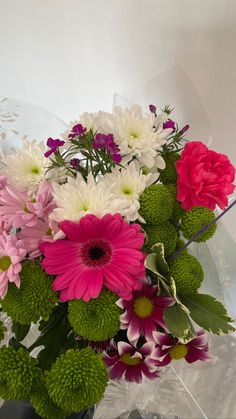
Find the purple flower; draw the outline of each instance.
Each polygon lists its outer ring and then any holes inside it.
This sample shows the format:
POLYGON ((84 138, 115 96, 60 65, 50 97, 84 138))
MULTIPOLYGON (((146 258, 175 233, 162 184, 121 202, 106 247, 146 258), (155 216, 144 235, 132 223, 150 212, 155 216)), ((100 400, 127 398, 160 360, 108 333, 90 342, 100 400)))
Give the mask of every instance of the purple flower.
POLYGON ((156 117, 156 106, 152 104, 150 104, 149 107, 150 112, 154 114, 155 114, 156 117))
POLYGON ((80 165, 80 160, 78 158, 74 158, 70 160, 70 164, 74 169, 78 169, 80 165))
POLYGON ((112 134, 107 134, 109 135, 97 133, 93 141, 93 149, 96 150, 107 150, 110 155, 112 159, 115 163, 120 163, 122 158, 120 154, 119 155, 120 150, 116 143, 114 142, 114 138, 112 134))
POLYGON ((157 366, 164 366, 169 364, 173 360, 178 360, 184 358, 188 363, 192 363, 198 360, 205 361, 211 361, 215 358, 208 353, 209 348, 207 342, 207 336, 204 330, 200 330, 197 334, 197 336, 186 344, 181 343, 178 338, 172 336, 164 333, 158 332, 157 331, 153 332, 153 338, 157 345, 156 349, 154 352, 154 357, 157 361, 157 366))
POLYGON ((46 158, 57 151, 59 147, 64 145, 65 143, 65 141, 58 139, 54 139, 50 137, 47 141, 47 145, 49 148, 49 150, 48 151, 44 153, 44 155, 46 158))
POLYGON ((187 131, 189 131, 187 130, 191 127, 189 125, 185 125, 180 131, 180 132, 178 133, 183 134, 187 131))
POLYGON ((165 308, 174 304, 174 299, 167 297, 157 295, 158 288, 147 283, 143 285, 142 289, 133 292, 133 297, 131 300, 127 301, 121 299, 117 302, 119 306, 126 311, 120 316, 121 325, 121 329, 127 329, 127 336, 130 342, 134 342, 138 340, 141 334, 143 335, 147 341, 153 340, 152 332, 157 330, 158 325, 166 330, 166 328, 163 317, 164 310, 165 308))
POLYGON ((81 124, 76 124, 72 129, 70 135, 69 133, 68 138, 73 139, 74 137, 83 135, 86 131, 86 128, 81 124))
POLYGON ((176 129, 176 124, 173 120, 169 119, 167 119, 167 121, 163 123, 163 129, 172 129, 172 131, 173 133, 176 129))
POLYGON ((111 379, 120 379, 123 375, 127 381, 133 381, 139 383, 142 381, 142 377, 143 375, 150 379, 158 377, 159 373, 156 361, 152 359, 152 354, 155 349, 155 343, 150 341, 146 343, 138 349, 128 343, 120 341, 117 345, 113 342, 111 343, 112 347, 108 352, 104 354, 103 359, 109 368, 109 375, 111 379))

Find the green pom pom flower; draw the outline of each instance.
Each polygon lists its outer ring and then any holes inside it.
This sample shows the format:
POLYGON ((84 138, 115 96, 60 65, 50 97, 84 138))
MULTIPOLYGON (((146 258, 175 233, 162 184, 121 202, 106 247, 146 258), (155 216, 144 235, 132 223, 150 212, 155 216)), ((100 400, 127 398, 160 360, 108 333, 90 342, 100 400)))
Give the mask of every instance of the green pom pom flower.
POLYGON ((167 220, 165 223, 157 225, 157 226, 148 225, 144 225, 144 228, 148 238, 148 240, 144 248, 144 250, 150 253, 152 252, 152 246, 157 243, 164 243, 165 255, 168 255, 174 252, 176 246, 177 238, 177 233, 174 226, 169 222, 167 220))
POLYGON ((56 293, 50 288, 53 280, 52 277, 45 273, 41 268, 39 264, 33 261, 25 261, 22 267, 22 271, 20 272, 21 284, 19 289, 13 284, 9 284, 8 292, 6 296, 2 301, 2 309, 15 321, 24 324, 37 323, 37 322, 41 316, 46 321, 55 306, 55 304, 58 300, 56 293))
POLYGON ((2 321, 0 321, 0 340, 1 342, 4 338, 5 333, 7 330, 2 321))
POLYGON ((23 348, 16 350, 11 347, 2 347, 0 350, 0 396, 2 399, 13 400, 20 400, 28 398, 31 392, 32 385, 38 369, 36 366, 37 362, 38 361, 30 357, 28 351, 23 348))
POLYGON ((146 222, 146 223, 154 225, 161 224, 168 220, 171 216, 173 211, 173 200, 170 193, 164 185, 156 184, 158 185, 152 185, 145 190, 140 197, 140 208, 139 212, 146 222))
POLYGON ((69 303, 68 314, 68 320, 77 333, 86 339, 93 341, 104 341, 114 336, 119 329, 120 324, 119 319, 122 312, 120 308, 116 304, 118 297, 113 293, 105 289, 103 289, 98 298, 86 302, 82 300, 74 300, 69 303))
POLYGON ((55 404, 52 400, 48 393, 48 391, 45 384, 45 379, 41 378, 37 391, 32 394, 31 399, 32 404, 35 410, 39 416, 45 419, 63 419, 71 413, 71 411, 65 410, 62 409, 55 404))
MULTIPOLYGON (((183 234, 186 239, 189 239, 206 224, 207 224, 215 220, 215 216, 214 212, 209 209, 205 207, 193 207, 191 210, 186 212, 182 218, 181 227, 183 234)), ((204 242, 210 239, 214 234, 217 227, 214 223, 210 228, 205 231, 194 240, 196 242, 204 242)))
POLYGON ((108 380, 108 376, 105 364, 102 360, 100 354, 95 354, 91 348, 86 348, 81 350, 75 350, 71 349, 59 357, 53 365, 51 371, 47 372, 46 379, 46 384, 49 395, 55 404, 56 404, 62 409, 63 409, 75 412, 79 412, 97 403, 103 396, 108 380))
POLYGON ((196 293, 200 286, 204 278, 204 272, 201 265, 197 259, 191 255, 184 251, 182 254, 171 262, 170 263, 170 274, 174 279, 176 284, 177 292, 184 295, 190 295, 196 293))
POLYGON ((185 211, 181 206, 180 202, 178 201, 177 200, 177 186, 173 184, 166 184, 165 186, 168 190, 172 198, 173 202, 173 211, 171 217, 171 221, 177 222, 178 221, 182 218, 185 212, 185 211))
POLYGON ((180 159, 180 155, 177 153, 170 153, 168 154, 163 156, 163 157, 165 161, 166 165, 165 169, 161 170, 159 168, 160 176, 159 180, 164 184, 177 183, 177 173, 175 165, 176 161, 180 159))

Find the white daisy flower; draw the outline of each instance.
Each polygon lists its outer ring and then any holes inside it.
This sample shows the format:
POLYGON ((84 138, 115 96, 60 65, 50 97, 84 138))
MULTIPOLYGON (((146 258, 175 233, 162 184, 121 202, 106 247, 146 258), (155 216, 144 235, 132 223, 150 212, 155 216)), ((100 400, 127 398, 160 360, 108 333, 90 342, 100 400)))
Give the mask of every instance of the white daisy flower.
POLYGON ((68 182, 62 185, 56 184, 53 185, 53 192, 54 200, 57 206, 53 211, 51 215, 52 219, 59 222, 66 219, 78 221, 87 214, 93 214, 99 217, 101 217, 107 213, 113 213, 117 212, 116 202, 114 202, 112 194, 105 184, 101 182, 97 183, 96 182, 91 174, 88 177, 87 183, 79 173, 76 178, 68 178, 68 182))
POLYGON ((49 161, 44 156, 46 149, 45 144, 32 141, 24 140, 23 147, 18 150, 13 150, 12 154, 3 155, 1 159, 2 164, 1 171, 7 177, 9 182, 21 190, 31 193, 35 192, 41 182, 46 179, 49 180, 56 180, 64 178, 64 169, 57 169, 47 170, 49 161))
POLYGON ((151 174, 144 175, 141 170, 137 161, 132 161, 125 169, 121 169, 117 167, 110 173, 105 174, 100 183, 104 183, 110 190, 113 194, 113 199, 119 209, 119 212, 124 216, 127 221, 134 221, 138 219, 143 222, 145 221, 141 217, 138 212, 140 207, 139 198, 142 193, 147 186, 151 174))
POLYGON ((103 113, 95 115, 94 120, 100 132, 111 133, 114 135, 114 140, 121 150, 121 154, 123 157, 122 164, 125 164, 135 157, 139 160, 140 164, 149 168, 153 167, 155 163, 155 158, 157 154, 157 150, 166 142, 166 137, 173 131, 170 129, 163 129, 163 125, 161 122, 167 120, 167 114, 165 113, 161 114, 157 120, 152 112, 147 116, 143 116, 142 109, 139 105, 134 105, 129 109, 125 108, 115 107, 113 114, 103 113))

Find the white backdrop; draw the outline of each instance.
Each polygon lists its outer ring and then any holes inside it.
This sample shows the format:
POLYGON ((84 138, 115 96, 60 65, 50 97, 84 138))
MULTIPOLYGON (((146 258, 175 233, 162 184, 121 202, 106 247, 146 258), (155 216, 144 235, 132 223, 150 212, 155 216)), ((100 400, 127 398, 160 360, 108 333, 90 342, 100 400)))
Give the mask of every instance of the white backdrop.
MULTIPOLYGON (((232 161, 236 164, 236 0, 41 0, 0 0, 0 94, 17 99, 36 104, 54 113, 66 121, 72 120, 84 111, 94 111, 99 109, 110 110, 112 105, 113 93, 128 89, 162 73, 177 64, 186 72, 204 105, 212 128, 214 148, 231 156, 232 161)), ((224 219, 229 230, 236 238, 236 208, 224 219)))

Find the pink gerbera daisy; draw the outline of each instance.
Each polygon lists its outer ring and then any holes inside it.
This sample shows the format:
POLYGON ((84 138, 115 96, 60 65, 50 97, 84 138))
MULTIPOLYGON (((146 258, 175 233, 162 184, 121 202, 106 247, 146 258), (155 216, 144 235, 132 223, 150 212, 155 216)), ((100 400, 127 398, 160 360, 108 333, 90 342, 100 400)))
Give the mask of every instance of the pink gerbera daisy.
POLYGON ((7 293, 8 287, 8 282, 14 282, 17 287, 20 288, 20 280, 19 273, 22 267, 20 262, 23 260, 26 255, 27 251, 24 247, 23 241, 18 239, 13 235, 9 235, 5 232, 3 232, 0 237, 0 298, 3 299, 7 293))
POLYGON ((148 283, 144 283, 142 289, 138 291, 134 291, 132 300, 128 301, 120 300, 116 303, 126 312, 120 316, 121 325, 121 329, 127 329, 127 336, 130 342, 136 342, 142 334, 145 337, 147 341, 154 339, 152 334, 157 328, 159 326, 166 330, 166 327, 163 318, 164 309, 174 304, 174 299, 169 297, 157 296, 158 288, 148 283))
POLYGON ((157 365, 164 366, 168 364, 173 360, 179 360, 183 358, 189 363, 192 363, 198 360, 205 361, 211 361, 215 358, 208 353, 209 348, 207 342, 207 336, 203 329, 197 332, 197 336, 186 344, 181 343, 178 338, 172 336, 164 333, 157 332, 153 332, 153 338, 157 345, 156 349, 153 356, 157 361, 157 365))
POLYGON ((125 299, 132 299, 132 291, 142 288, 140 279, 144 276, 145 269, 144 266, 144 255, 141 249, 144 242, 144 234, 140 232, 141 228, 137 223, 131 225, 122 219, 120 214, 111 215, 109 214, 99 218, 91 214, 82 218, 78 224, 70 221, 64 221, 60 223, 60 227, 67 237, 67 240, 60 240, 53 243, 49 243, 45 242, 41 244, 40 249, 46 256, 42 264, 47 273, 51 274, 58 275, 53 284, 53 289, 57 291, 61 291, 60 298, 63 301, 82 298, 84 301, 88 301, 92 298, 97 298, 100 293, 103 286, 125 299))
POLYGON ((125 342, 120 341, 117 345, 113 342, 111 350, 104 354, 103 358, 106 364, 109 368, 109 375, 111 379, 119 379, 124 376, 127 381, 133 381, 139 383, 142 381, 142 377, 143 375, 150 379, 158 378, 159 372, 156 363, 152 358, 152 354, 155 349, 155 345, 154 342, 146 342, 143 346, 138 349, 131 345, 125 342))

